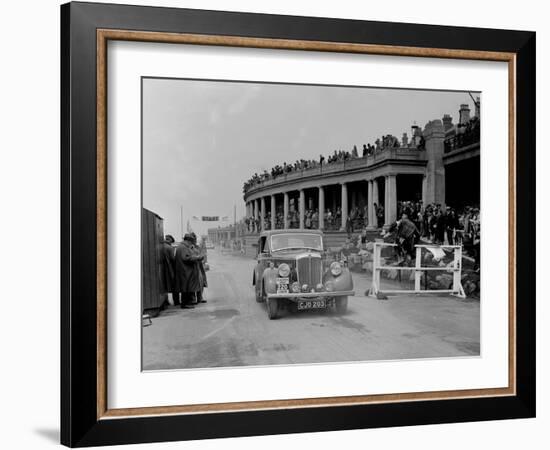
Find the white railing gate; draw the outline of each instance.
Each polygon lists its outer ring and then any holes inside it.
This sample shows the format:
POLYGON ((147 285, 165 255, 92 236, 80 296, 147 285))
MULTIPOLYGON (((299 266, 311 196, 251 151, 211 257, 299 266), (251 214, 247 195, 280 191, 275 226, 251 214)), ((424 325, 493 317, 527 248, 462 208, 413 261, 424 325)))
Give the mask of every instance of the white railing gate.
POLYGON ((372 284, 369 294, 375 297, 379 292, 395 294, 400 293, 414 293, 418 294, 425 293, 448 293, 462 298, 466 298, 461 282, 462 260, 462 247, 457 245, 437 245, 433 244, 425 245, 416 245, 416 258, 414 267, 400 266, 382 266, 380 262, 382 247, 395 247, 398 245, 389 243, 375 242, 373 252, 372 284), (380 289, 380 274, 381 270, 414 271, 415 275, 414 282, 414 290, 380 289), (450 248, 454 249, 454 258, 452 267, 445 266, 441 267, 423 267, 421 255, 422 248, 450 248), (453 282, 452 289, 446 289, 426 290, 421 289, 421 284, 422 274, 427 271, 453 272, 453 282))

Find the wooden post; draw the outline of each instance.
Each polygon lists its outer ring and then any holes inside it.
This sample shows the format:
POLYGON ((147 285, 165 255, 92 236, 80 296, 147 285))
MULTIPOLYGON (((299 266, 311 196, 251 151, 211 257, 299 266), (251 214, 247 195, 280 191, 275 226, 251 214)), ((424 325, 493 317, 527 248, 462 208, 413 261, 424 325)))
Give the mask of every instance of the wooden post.
POLYGON ((421 266, 421 247, 416 247, 416 251, 415 272, 415 291, 420 291, 421 289, 421 279, 422 275, 421 266))
POLYGON ((462 254, 462 247, 457 245, 454 249, 454 267, 455 271, 453 273, 453 290, 456 294, 458 296, 462 298, 466 298, 461 282, 461 276, 462 254))

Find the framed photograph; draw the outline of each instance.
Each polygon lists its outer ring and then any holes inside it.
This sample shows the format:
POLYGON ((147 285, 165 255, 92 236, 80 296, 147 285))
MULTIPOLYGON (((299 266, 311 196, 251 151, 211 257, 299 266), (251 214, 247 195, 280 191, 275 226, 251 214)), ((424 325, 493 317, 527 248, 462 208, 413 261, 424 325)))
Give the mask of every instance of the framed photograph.
POLYGON ((61 6, 62 219, 61 442, 71 447, 535 417, 535 32, 85 3, 71 3, 61 6))

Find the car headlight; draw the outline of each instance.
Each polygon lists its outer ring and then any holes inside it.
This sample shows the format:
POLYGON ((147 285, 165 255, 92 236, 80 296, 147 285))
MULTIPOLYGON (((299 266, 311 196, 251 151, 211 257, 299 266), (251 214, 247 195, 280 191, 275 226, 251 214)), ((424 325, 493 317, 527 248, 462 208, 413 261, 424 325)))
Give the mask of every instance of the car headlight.
POLYGON ((302 292, 308 292, 309 290, 309 286, 307 284, 303 284, 302 287, 302 292))
POLYGON ((294 293, 299 293, 300 291, 300 286, 298 282, 293 282, 291 286, 291 291, 294 293))
POLYGON ((278 272, 280 277, 288 277, 290 273, 290 268, 288 264, 284 263, 283 263, 278 266, 278 272))
POLYGON ((339 276, 342 272, 342 267, 341 263, 334 261, 336 262, 331 263, 330 268, 330 272, 331 272, 333 276, 339 276))
POLYGON ((318 283, 320 284, 317 284, 315 289, 317 293, 318 292, 323 292, 325 288, 323 285, 324 284, 318 283))

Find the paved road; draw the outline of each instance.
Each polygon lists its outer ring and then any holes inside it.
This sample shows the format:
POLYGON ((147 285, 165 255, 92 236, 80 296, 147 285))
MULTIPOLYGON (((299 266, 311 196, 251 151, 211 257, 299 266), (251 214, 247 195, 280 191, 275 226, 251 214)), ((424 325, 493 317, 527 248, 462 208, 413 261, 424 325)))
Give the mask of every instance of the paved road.
POLYGON ((242 256, 222 254, 217 250, 211 250, 208 255, 211 269, 208 273, 209 286, 206 295, 209 302, 189 311, 170 307, 153 320, 153 325, 143 328, 143 362, 145 370, 160 369, 193 368, 373 360, 479 355, 479 302, 451 297, 417 296, 394 296, 384 301, 363 296, 371 281, 365 274, 354 274, 356 296, 349 298, 348 312, 343 316, 316 310, 286 313, 279 320, 269 321, 264 304, 255 302, 251 281, 255 261, 242 256))

